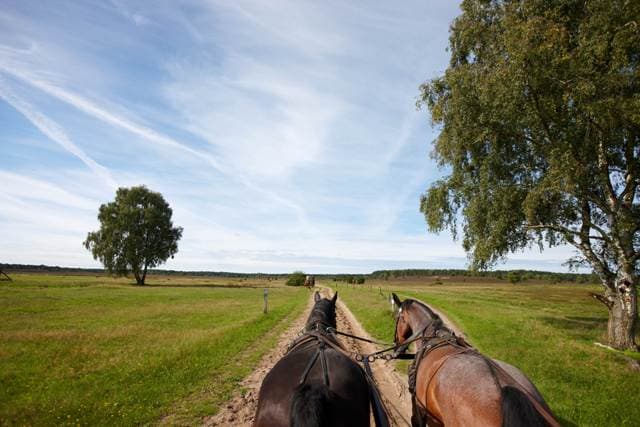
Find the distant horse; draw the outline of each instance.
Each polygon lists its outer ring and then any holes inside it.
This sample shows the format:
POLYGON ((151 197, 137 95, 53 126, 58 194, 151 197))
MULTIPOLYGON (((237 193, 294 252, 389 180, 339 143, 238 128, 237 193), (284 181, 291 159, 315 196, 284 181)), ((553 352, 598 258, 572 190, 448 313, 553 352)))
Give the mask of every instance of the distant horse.
POLYGON ((304 426, 370 426, 370 392, 368 382, 364 372, 358 364, 352 360, 337 339, 326 328, 336 328, 335 306, 337 298, 337 292, 331 300, 322 298, 317 291, 314 296, 315 304, 308 319, 302 335, 292 343, 286 355, 278 361, 264 379, 259 393, 257 410, 254 422, 255 427, 304 426))
POLYGON ((559 426, 547 404, 532 382, 518 369, 502 361, 490 359, 480 353, 443 325, 441 318, 425 305, 418 301, 410 299, 402 301, 393 293, 393 299, 399 308, 394 339, 396 345, 406 344, 404 351, 412 341, 416 341, 416 356, 409 370, 409 388, 412 394, 412 426, 475 426, 559 426))
POLYGON ((310 275, 307 275, 304 284, 304 286, 308 288, 308 289, 312 289, 315 285, 315 277, 310 275))

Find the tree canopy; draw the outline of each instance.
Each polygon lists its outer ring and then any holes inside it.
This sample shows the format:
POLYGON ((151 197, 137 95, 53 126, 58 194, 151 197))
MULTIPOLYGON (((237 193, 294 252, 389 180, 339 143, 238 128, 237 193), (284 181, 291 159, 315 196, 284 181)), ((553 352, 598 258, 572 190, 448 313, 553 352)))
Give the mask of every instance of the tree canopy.
POLYGON ((456 236, 461 232, 463 246, 470 255, 472 267, 483 269, 495 264, 509 253, 534 244, 552 246, 565 243, 575 246, 579 255, 569 261, 574 265, 590 265, 602 280, 605 292, 597 297, 610 309, 609 342, 617 347, 634 348, 633 332, 637 310, 636 289, 640 256, 640 76, 640 2, 617 0, 538 0, 502 1, 464 0, 461 15, 453 22, 450 32, 450 64, 444 74, 422 85, 420 103, 428 106, 433 122, 442 129, 435 142, 434 156, 450 173, 427 189, 419 205, 432 232, 449 228, 456 236))
POLYGON ((181 238, 183 229, 179 227, 172 227, 172 210, 160 193, 151 191, 143 186, 127 188, 118 188, 114 201, 100 206, 98 217, 100 224, 100 230, 88 233, 84 246, 91 251, 94 258, 100 260, 111 274, 125 275, 132 271, 139 285, 144 284, 148 268, 157 266, 176 254, 178 249, 177 242, 181 238))

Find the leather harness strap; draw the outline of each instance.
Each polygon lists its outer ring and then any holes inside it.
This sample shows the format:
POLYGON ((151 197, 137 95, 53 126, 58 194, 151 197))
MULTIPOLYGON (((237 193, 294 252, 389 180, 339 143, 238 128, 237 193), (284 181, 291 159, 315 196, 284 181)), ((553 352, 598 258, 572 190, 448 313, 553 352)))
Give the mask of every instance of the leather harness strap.
POLYGON ((417 374, 420 363, 428 354, 435 350, 443 347, 447 345, 455 346, 454 352, 448 354, 444 356, 437 362, 436 366, 426 383, 428 387, 432 380, 440 370, 452 357, 469 352, 474 351, 471 347, 466 347, 445 339, 442 339, 435 343, 430 343, 422 347, 416 355, 414 361, 410 367, 409 374, 409 389, 413 397, 415 404, 426 414, 428 418, 433 420, 442 425, 444 423, 439 419, 427 408, 428 404, 426 401, 423 405, 417 397, 416 392, 417 374))
POLYGON ((492 365, 496 372, 501 388, 508 385, 516 388, 525 394, 539 414, 543 417, 550 427, 560 427, 560 424, 556 420, 548 407, 540 402, 514 378, 500 366, 492 360, 488 358, 485 359, 492 365))
MULTIPOLYGON (((305 332, 303 336, 293 341, 288 347, 287 354, 293 350, 309 343, 317 343, 318 347, 306 366, 299 384, 306 382, 309 373, 315 364, 318 358, 320 358, 323 374, 324 385, 329 386, 329 380, 328 361, 325 354, 326 347, 330 347, 353 361, 352 355, 337 339, 331 330, 327 329, 328 335, 322 332, 322 330, 317 326, 316 329, 305 332)), ((369 385, 370 395, 373 407, 376 426, 381 427, 389 427, 388 416, 388 411, 380 395, 374 378, 368 363, 368 360, 364 360, 365 369, 364 370, 365 377, 369 385)))
POLYGON ((308 375, 313 366, 314 366, 317 359, 321 352, 321 350, 319 346, 318 348, 311 358, 309 360, 301 377, 299 384, 301 384, 305 383, 308 375))
POLYGON ((318 344, 317 350, 309 360, 302 374, 299 384, 305 383, 310 372, 319 357, 321 364, 323 381, 326 386, 329 386, 329 376, 328 361, 326 357, 325 351, 328 346, 349 357, 349 353, 337 342, 335 342, 317 330, 314 330, 306 333, 303 337, 292 342, 289 347, 287 353, 306 344, 314 342, 318 344))
POLYGON ((424 344, 416 355, 414 360, 409 369, 409 389, 411 393, 415 404, 423 412, 424 412, 429 420, 434 421, 438 424, 443 425, 443 421, 437 418, 434 414, 429 411, 427 401, 423 405, 417 397, 416 392, 417 373, 421 361, 436 349, 448 346, 454 347, 453 352, 444 355, 437 363, 435 368, 426 383, 428 388, 430 383, 447 361, 462 354, 469 353, 473 353, 486 361, 494 373, 494 377, 496 380, 496 385, 499 389, 508 385, 516 388, 525 394, 536 410, 545 420, 550 427, 560 427, 560 425, 555 419, 548 408, 537 400, 533 395, 514 378, 495 362, 489 358, 483 355, 470 345, 462 338, 447 330, 442 329, 435 331, 432 330, 430 335, 426 335, 430 328, 426 328, 424 337, 422 337, 424 344), (441 331, 445 332, 439 335, 441 331))

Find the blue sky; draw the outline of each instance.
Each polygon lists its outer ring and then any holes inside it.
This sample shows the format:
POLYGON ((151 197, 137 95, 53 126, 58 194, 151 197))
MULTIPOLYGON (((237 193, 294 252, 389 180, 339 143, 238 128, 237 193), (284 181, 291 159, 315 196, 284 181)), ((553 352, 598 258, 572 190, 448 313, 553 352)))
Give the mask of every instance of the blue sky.
MULTIPOLYGON (((285 272, 297 269, 313 272, 366 272, 383 268, 463 268, 468 264, 464 252, 449 234, 430 235, 418 210, 419 195, 443 173, 429 156, 437 130, 430 127, 428 114, 415 108, 419 84, 446 69, 448 26, 460 9, 451 1, 360 2, 326 1, 112 1, 54 2, 4 0, 0 16, 0 262, 99 267, 82 245, 87 232, 98 228, 96 216, 99 205, 112 199, 117 187, 143 184, 163 194, 174 209, 174 223, 185 227, 178 253, 166 269, 285 272)), ((573 251, 562 246, 540 253, 537 249, 515 254, 497 268, 524 268, 565 271, 561 264, 573 251)))

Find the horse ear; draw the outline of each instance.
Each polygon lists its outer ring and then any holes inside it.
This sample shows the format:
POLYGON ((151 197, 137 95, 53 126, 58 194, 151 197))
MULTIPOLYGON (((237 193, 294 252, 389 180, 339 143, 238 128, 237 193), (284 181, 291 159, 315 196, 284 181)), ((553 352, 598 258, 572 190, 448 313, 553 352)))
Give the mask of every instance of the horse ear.
POLYGON ((321 296, 319 292, 317 290, 314 295, 314 301, 317 302, 321 300, 321 296))
POLYGON ((338 294, 338 292, 336 292, 333 297, 331 301, 333 304, 334 306, 337 300, 338 294))
POLYGON ((394 293, 392 293, 393 300, 398 307, 400 307, 402 303, 398 296, 394 293))

